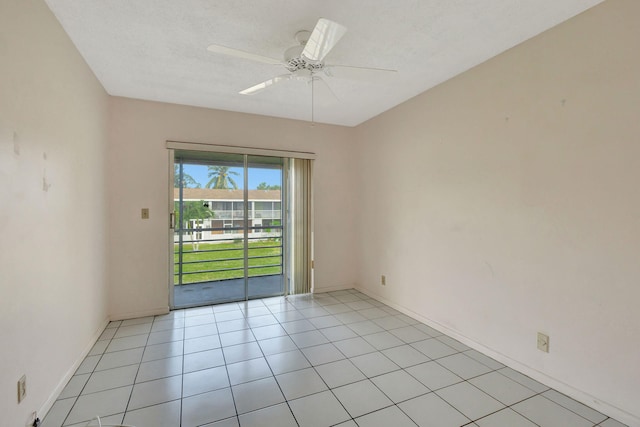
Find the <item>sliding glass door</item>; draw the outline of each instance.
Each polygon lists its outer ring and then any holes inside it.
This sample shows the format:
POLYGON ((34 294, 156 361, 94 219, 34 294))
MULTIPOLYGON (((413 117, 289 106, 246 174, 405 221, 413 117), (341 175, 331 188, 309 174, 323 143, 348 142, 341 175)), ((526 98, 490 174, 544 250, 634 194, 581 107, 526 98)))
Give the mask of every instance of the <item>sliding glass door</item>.
POLYGON ((246 170, 248 188, 246 200, 248 204, 247 256, 248 264, 247 272, 248 294, 249 298, 273 295, 282 295, 284 291, 284 267, 285 259, 284 255, 285 235, 282 208, 285 204, 285 195, 283 189, 283 159, 275 157, 253 156, 247 156, 247 166, 246 170))
POLYGON ((284 172, 283 158, 206 152, 176 152, 174 159, 174 210, 172 307, 177 308, 244 300, 254 298, 284 294, 285 248, 285 219, 281 213, 285 198, 283 190, 284 172))

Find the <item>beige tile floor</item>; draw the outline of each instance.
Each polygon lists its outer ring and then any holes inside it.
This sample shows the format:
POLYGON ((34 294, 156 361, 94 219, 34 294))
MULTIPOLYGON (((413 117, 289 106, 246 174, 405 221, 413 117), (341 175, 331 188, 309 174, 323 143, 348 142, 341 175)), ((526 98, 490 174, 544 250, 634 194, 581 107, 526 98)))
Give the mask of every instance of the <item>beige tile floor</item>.
POLYGON ((139 427, 265 427, 310 426, 373 427, 438 426, 521 427, 536 426, 561 427, 584 426, 618 427, 622 424, 515 371, 447 336, 355 290, 344 290, 325 294, 282 297, 173 311, 169 315, 111 322, 43 420, 43 427, 84 426, 97 414, 106 425, 123 423, 139 427))

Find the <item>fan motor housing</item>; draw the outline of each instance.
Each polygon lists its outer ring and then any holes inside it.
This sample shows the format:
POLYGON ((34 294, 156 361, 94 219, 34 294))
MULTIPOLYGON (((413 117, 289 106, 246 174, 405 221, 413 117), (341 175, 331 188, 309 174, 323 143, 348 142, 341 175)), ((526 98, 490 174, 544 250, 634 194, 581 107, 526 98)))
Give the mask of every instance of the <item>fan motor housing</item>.
POLYGON ((313 73, 321 70, 325 67, 323 62, 312 62, 305 58, 302 53, 311 35, 311 31, 301 30, 296 33, 294 37, 299 44, 289 48, 285 51, 284 56, 286 67, 290 72, 293 72, 301 70, 307 70, 313 73))
POLYGON ((286 67, 289 71, 293 72, 304 69, 314 72, 321 71, 324 67, 324 63, 320 62, 316 63, 306 60, 302 54, 304 47, 303 45, 299 45, 288 48, 285 52, 284 57, 286 67))

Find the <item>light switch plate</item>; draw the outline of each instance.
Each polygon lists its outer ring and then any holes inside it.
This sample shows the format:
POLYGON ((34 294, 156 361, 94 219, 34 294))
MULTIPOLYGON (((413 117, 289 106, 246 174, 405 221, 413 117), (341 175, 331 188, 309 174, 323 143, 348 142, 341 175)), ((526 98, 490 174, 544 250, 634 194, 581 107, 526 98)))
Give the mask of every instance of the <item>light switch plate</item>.
POLYGON ((542 351, 548 353, 549 351, 549 336, 544 334, 540 332, 538 332, 537 339, 537 348, 542 351))
POLYGON ((141 211, 141 218, 144 219, 149 219, 149 209, 147 208, 142 208, 141 211))
POLYGON ((20 403, 26 396, 26 375, 23 375, 18 381, 17 385, 18 403, 20 403))

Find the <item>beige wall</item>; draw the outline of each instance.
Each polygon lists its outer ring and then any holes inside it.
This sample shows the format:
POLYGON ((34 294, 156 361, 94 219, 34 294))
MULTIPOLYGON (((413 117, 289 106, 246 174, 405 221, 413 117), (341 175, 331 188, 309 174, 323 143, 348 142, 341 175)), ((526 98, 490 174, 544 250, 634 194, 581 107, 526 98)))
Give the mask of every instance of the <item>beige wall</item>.
POLYGON ((33 411, 46 410, 74 370, 84 352, 88 351, 107 321, 106 240, 106 185, 104 161, 107 145, 108 97, 42 0, 1 0, 0 5, 0 234, 2 238, 0 246, 0 426, 25 426, 33 411), (27 398, 18 406, 16 395, 16 383, 23 373, 27 375, 27 398))
POLYGON ((358 285, 364 290, 426 320, 507 363, 631 425, 640 425, 639 314, 640 242, 639 144, 640 64, 638 53, 640 3, 633 0, 612 0, 354 129, 209 110, 107 97, 45 5, 39 0, 3 0, 0 6, 0 231, 3 237, 0 260, 0 414, 7 425, 24 426, 32 411, 47 408, 111 314, 113 318, 136 316, 166 310, 168 297, 168 158, 164 143, 168 139, 315 152, 316 288, 322 290, 358 285), (551 353, 545 355, 534 348, 537 330, 551 335, 551 353), (20 406, 15 399, 16 380, 27 373, 29 394, 20 406), (151 220, 142 221, 139 215, 141 207, 151 208, 151 220), (379 286, 379 274, 387 274, 387 287, 379 286))
POLYGON ((611 0, 356 128, 357 133, 359 185, 359 287, 418 315, 548 384, 630 424, 640 425, 640 284, 640 119, 640 58, 638 54, 640 3, 634 0, 611 0), (546 354, 536 350, 536 332, 550 334, 551 352, 546 354), (387 274, 387 287, 380 286, 380 274, 387 274))
POLYGON ((156 313, 168 308, 169 258, 168 212, 169 200, 169 161, 166 140, 171 140, 276 149, 314 152, 318 155, 314 165, 315 215, 315 284, 317 290, 335 287, 352 287, 355 283, 355 265, 350 257, 355 247, 354 215, 355 205, 353 199, 355 192, 352 161, 353 155, 353 129, 345 127, 314 125, 304 122, 119 98, 111 98, 110 119, 109 181, 111 190, 109 201, 110 233, 110 273, 111 287, 110 312, 113 319, 156 313), (150 220, 140 220, 141 207, 150 207, 150 220))

